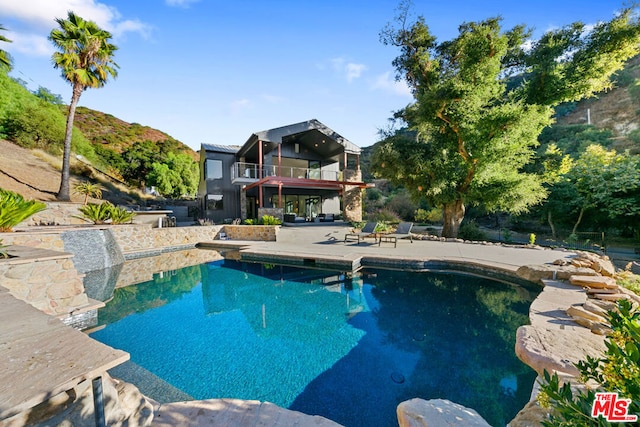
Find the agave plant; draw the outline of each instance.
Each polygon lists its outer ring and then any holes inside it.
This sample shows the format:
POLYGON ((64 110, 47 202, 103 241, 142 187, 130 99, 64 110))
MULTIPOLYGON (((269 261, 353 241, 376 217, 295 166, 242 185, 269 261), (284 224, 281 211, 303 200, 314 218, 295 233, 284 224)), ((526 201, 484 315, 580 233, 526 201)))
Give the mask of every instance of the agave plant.
POLYGON ((74 187, 74 194, 81 194, 85 196, 84 203, 82 204, 87 205, 89 197, 94 197, 99 199, 102 198, 102 192, 103 188, 98 184, 94 184, 88 181, 84 181, 74 187))
POLYGON ((105 202, 100 204, 89 203, 80 207, 79 209, 81 213, 82 218, 92 221, 95 225, 104 224, 111 218, 111 214, 113 206, 110 202, 105 202))
POLYGON ((0 232, 8 232, 12 231, 14 227, 30 217, 36 213, 46 209, 46 204, 32 200, 26 200, 19 194, 9 191, 0 189, 0 232))
POLYGON ((112 206, 110 212, 111 224, 123 224, 131 222, 135 216, 135 212, 120 207, 112 206))

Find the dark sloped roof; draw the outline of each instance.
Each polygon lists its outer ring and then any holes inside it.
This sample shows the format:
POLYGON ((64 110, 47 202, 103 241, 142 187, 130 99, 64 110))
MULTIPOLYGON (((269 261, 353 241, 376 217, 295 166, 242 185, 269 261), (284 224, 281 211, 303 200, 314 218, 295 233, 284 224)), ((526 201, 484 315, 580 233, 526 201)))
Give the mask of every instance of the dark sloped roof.
POLYGON ((244 145, 243 149, 257 141, 271 142, 281 144, 285 137, 298 134, 314 130, 318 131, 342 145, 347 153, 354 154, 360 154, 361 150, 360 148, 316 119, 312 119, 307 121, 293 124, 277 128, 262 131, 252 134, 244 145))
POLYGON ((241 147, 240 146, 232 145, 227 145, 207 144, 203 144, 205 143, 201 144, 203 150, 210 152, 230 153, 233 154, 237 153, 241 147))

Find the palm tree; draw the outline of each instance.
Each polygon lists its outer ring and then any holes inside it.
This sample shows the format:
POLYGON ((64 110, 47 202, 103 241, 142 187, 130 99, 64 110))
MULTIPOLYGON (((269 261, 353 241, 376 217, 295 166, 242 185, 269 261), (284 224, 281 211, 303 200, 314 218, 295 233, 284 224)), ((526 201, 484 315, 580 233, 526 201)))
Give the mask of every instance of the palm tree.
POLYGON ((113 56, 118 47, 108 42, 112 35, 108 32, 101 29, 94 21, 86 21, 69 10, 67 19, 55 18, 60 27, 51 31, 49 39, 59 51, 52 54, 52 60, 55 68, 61 69, 62 77, 72 85, 72 97, 69 107, 64 145, 63 161, 61 183, 57 198, 64 201, 70 201, 69 187, 71 142, 74 118, 76 107, 82 92, 89 88, 99 88, 105 85, 109 76, 116 77, 118 65, 113 61, 113 56))
POLYGON ((94 197, 99 199, 102 198, 102 192, 103 188, 98 184, 93 184, 87 181, 79 184, 74 187, 74 193, 81 194, 85 196, 83 205, 87 205, 89 197, 94 197))
MULTIPOLYGON (((11 69, 11 58, 7 51, 0 49, 0 68, 5 68, 11 69)), ((9 43, 12 41, 1 35, 0 36, 0 41, 9 43)), ((0 31, 6 31, 6 27, 5 29, 0 23, 0 31)))

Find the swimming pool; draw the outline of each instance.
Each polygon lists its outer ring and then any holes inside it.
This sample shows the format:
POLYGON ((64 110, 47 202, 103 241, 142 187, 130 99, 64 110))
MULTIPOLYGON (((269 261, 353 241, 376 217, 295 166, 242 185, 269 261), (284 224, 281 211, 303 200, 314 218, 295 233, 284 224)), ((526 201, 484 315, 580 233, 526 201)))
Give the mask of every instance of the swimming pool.
MULTIPOLYGON (((225 260, 163 273, 153 281, 116 290, 114 297, 99 313, 99 322, 106 327, 91 334, 95 339, 130 353, 133 362, 195 399, 234 398, 269 401, 283 407, 328 418, 346 426, 397 426, 395 409, 400 402, 416 397, 425 399, 444 398, 475 409, 492 425, 505 425, 527 403, 536 374, 513 354, 517 327, 528 322, 528 307, 537 294, 537 290, 467 275, 374 270, 348 273, 301 269, 268 264, 251 264, 225 260)), ((149 396, 161 402, 171 398, 161 394, 149 396)))

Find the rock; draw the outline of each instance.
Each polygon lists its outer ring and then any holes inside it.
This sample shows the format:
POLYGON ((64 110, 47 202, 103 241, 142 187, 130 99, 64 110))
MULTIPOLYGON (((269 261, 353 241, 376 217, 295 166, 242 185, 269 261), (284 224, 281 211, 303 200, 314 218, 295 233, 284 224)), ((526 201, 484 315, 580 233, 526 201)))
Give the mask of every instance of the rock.
POLYGON ((441 399, 426 400, 416 398, 400 403, 397 408, 397 412, 399 427, 488 427, 490 426, 476 411, 450 401, 441 399))
POLYGON ((596 304, 594 299, 590 298, 584 303, 583 308, 588 311, 596 314, 606 319, 608 315, 608 311, 604 308, 598 304, 596 304))
POLYGON ((597 294, 593 294, 593 298, 605 301, 611 301, 616 302, 622 299, 630 299, 628 295, 621 293, 595 293, 597 294))
POLYGON ((535 398, 527 404, 516 416, 512 421, 508 423, 507 427, 537 427, 541 425, 543 420, 548 420, 549 411, 541 407, 535 398))
POLYGON ((588 320, 592 322, 607 323, 607 320, 602 316, 593 312, 587 310, 580 306, 570 306, 565 312, 575 320, 580 319, 584 319, 588 320))
POLYGON ((610 277, 615 277, 615 267, 611 261, 603 259, 599 259, 594 262, 592 268, 596 271, 605 276, 610 277))
POLYGON ((570 264, 570 262, 566 259, 558 259, 552 262, 553 265, 565 266, 570 264))
POLYGON ((574 285, 592 288, 617 289, 618 287, 616 280, 610 277, 600 276, 573 275, 569 278, 569 282, 574 285))
POLYGON ((537 283, 542 279, 552 279, 565 280, 574 275, 583 275, 587 276, 596 274, 593 270, 586 268, 580 268, 570 265, 560 266, 562 265, 544 264, 539 265, 528 265, 519 267, 516 273, 519 277, 532 282, 537 283))
POLYGON ((520 326, 517 331, 515 351, 517 356, 525 363, 535 370, 541 376, 545 375, 543 371, 564 373, 579 378, 579 372, 574 364, 585 359, 587 355, 597 358, 601 358, 606 349, 603 337, 593 334, 589 331, 582 328, 550 329, 535 327, 530 325, 520 326))

